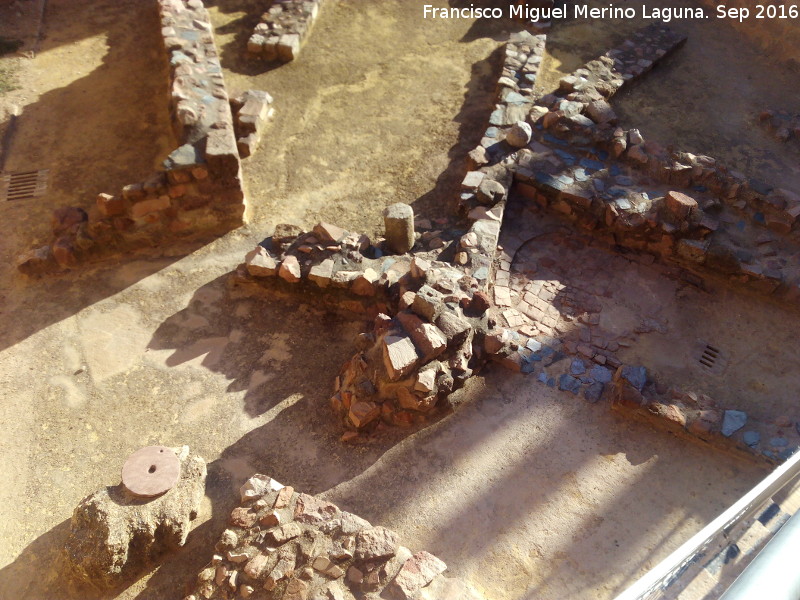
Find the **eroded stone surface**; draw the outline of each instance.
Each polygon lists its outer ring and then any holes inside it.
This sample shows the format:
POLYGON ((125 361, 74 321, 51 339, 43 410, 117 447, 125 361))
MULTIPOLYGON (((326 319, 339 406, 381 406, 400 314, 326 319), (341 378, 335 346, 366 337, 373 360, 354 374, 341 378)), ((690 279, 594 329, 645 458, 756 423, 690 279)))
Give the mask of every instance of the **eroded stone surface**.
POLYGON ((122 484, 102 489, 83 500, 73 513, 69 538, 66 543, 64 555, 74 576, 95 587, 106 588, 116 585, 140 572, 157 561, 164 554, 176 550, 185 543, 205 491, 206 465, 202 458, 190 453, 188 447, 173 449, 180 462, 180 477, 175 486, 161 496, 146 501, 128 492, 122 484))

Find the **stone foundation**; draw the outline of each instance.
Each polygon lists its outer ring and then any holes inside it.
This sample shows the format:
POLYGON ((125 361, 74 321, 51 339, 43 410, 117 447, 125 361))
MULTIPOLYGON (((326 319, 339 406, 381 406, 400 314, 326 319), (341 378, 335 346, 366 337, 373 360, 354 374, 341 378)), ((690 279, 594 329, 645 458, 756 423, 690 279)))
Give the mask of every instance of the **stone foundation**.
POLYGON ((414 553, 401 545, 399 534, 380 526, 373 526, 365 520, 317 497, 297 492, 291 487, 281 485, 267 476, 256 474, 241 487, 241 505, 231 512, 229 524, 216 546, 217 553, 199 574, 195 591, 183 600, 248 598, 264 600, 353 600, 357 598, 383 598, 391 600, 446 600, 452 598, 480 600, 481 596, 464 582, 444 577, 447 565, 426 551, 414 553))
POLYGON ((32 274, 73 267, 78 263, 115 252, 164 243, 179 238, 218 235, 241 226, 244 222, 246 205, 233 119, 208 13, 200 0, 158 0, 165 51, 170 65, 170 112, 174 133, 179 145, 164 162, 164 169, 144 181, 126 186, 117 194, 99 194, 95 207, 88 212, 78 207, 63 207, 54 212, 52 242, 21 257, 17 266, 23 273, 32 274))
POLYGON ((646 252, 689 269, 701 277, 724 277, 730 282, 796 305, 800 302, 800 275, 784 260, 774 258, 776 246, 790 255, 800 241, 800 194, 778 188, 727 169, 711 157, 666 150, 653 141, 646 141, 637 129, 624 130, 616 126, 616 116, 606 100, 623 86, 653 68, 654 62, 683 44, 684 38, 670 34, 664 25, 650 26, 619 47, 562 80, 559 93, 541 97, 530 115, 536 142, 519 156, 515 177, 521 191, 531 199, 621 246, 646 252), (722 233, 732 225, 750 234, 744 239, 722 233), (623 174, 621 167, 630 167, 640 173, 634 177, 623 174))
POLYGON ((615 373, 610 394, 612 409, 621 414, 647 422, 681 436, 687 436, 697 441, 723 449, 749 455, 775 463, 785 461, 799 448, 788 440, 795 436, 795 421, 788 417, 780 418, 771 422, 760 421, 742 411, 718 406, 711 398, 703 394, 672 389, 662 393, 658 392, 657 387, 647 380, 646 371, 643 367, 622 367, 615 373))
POLYGON ((316 19, 324 0, 275 0, 267 11, 262 14, 260 22, 255 28, 247 44, 247 53, 251 58, 269 61, 290 62, 296 59, 316 19))

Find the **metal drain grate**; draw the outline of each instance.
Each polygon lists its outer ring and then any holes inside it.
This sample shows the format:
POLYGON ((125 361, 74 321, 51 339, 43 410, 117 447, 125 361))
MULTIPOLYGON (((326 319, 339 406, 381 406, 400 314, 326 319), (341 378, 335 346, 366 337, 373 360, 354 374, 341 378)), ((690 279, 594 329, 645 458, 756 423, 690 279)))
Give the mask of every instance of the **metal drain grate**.
POLYGON ((43 170, 23 172, 7 173, 0 175, 0 199, 11 201, 32 199, 41 196, 46 192, 49 172, 48 169, 43 170))
POLYGON ((707 373, 717 375, 721 374, 727 366, 728 358, 726 353, 716 345, 703 341, 698 341, 694 354, 694 359, 701 369, 707 373))

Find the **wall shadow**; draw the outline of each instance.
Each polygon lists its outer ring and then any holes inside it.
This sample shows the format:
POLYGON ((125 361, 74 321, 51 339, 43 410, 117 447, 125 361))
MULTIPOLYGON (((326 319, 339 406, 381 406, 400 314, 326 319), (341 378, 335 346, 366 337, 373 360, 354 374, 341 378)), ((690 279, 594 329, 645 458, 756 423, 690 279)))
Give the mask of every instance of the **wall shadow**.
POLYGON ((491 53, 489 57, 472 65, 470 81, 464 94, 463 104, 453 119, 459 126, 457 139, 448 151, 448 164, 444 171, 438 176, 433 189, 411 202, 416 214, 441 216, 456 214, 460 184, 467 170, 466 160, 469 152, 480 144, 491 113, 494 108, 496 82, 500 75, 504 54, 501 46, 491 53))
MULTIPOLYGON (((339 442, 340 429, 328 409, 326 392, 296 379, 316 368, 315 379, 330 377, 347 348, 314 353, 311 347, 324 348, 330 340, 344 347, 338 333, 320 328, 322 314, 302 313, 292 317, 291 309, 266 300, 248 315, 237 302, 231 308, 236 327, 247 326, 251 356, 260 353, 258 337, 268 323, 275 334, 289 333, 302 322, 318 331, 317 340, 292 347, 293 365, 275 365, 278 375, 294 382, 283 401, 270 390, 254 387, 248 410, 262 411, 268 420, 231 444, 209 465, 206 493, 210 506, 209 518, 191 533, 184 549, 166 559, 143 585, 132 581, 107 594, 70 588, 56 558, 69 531, 66 521, 36 540, 10 565, 0 571, 0 591, 9 590, 18 598, 129 598, 158 600, 187 593, 200 569, 209 561, 215 544, 238 500, 237 488, 252 474, 259 471, 309 494, 320 494, 372 522, 395 528, 413 549, 428 549, 450 564, 451 576, 474 576, 474 565, 487 555, 509 553, 508 532, 526 530, 534 514, 546 522, 559 514, 585 513, 581 520, 570 517, 568 529, 558 540, 559 553, 591 556, 593 572, 618 572, 621 563, 631 575, 643 565, 635 551, 651 538, 652 526, 678 507, 690 517, 708 521, 717 511, 714 500, 760 474, 760 469, 702 449, 642 424, 625 422, 610 412, 607 402, 592 405, 566 392, 551 391, 533 380, 492 366, 466 389, 458 410, 418 431, 389 430, 357 447, 339 442), (584 473, 598 462, 611 461, 618 467, 589 476, 584 473), (601 492, 591 492, 591 481, 597 481, 601 492), (261 321, 259 313, 276 312, 261 321), (425 515, 420 529, 416 515, 425 515), (729 476, 708 478, 723 471, 729 476)), ((192 346, 180 323, 198 316, 186 314, 169 318, 154 338, 154 348, 192 346)), ((531 579, 537 590, 564 585, 564 565, 543 560, 535 563, 536 576, 531 579)), ((217 363, 203 366, 240 382, 248 380, 249 361, 239 363, 223 352, 217 363)), ((592 582, 580 576, 573 585, 585 591, 592 582)), ((225 285, 222 277, 208 285, 225 285)))

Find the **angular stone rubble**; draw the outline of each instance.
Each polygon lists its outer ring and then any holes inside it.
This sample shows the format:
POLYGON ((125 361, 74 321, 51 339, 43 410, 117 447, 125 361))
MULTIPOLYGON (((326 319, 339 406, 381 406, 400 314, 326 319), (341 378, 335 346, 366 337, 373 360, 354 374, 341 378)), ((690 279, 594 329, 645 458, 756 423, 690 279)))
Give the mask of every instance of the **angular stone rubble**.
POLYGON ((63 550, 71 575, 95 588, 110 588, 135 577, 154 564, 165 554, 176 550, 184 545, 205 493, 206 465, 202 458, 190 453, 188 446, 174 449, 181 463, 181 473, 177 484, 161 496, 145 500, 130 493, 122 484, 102 489, 83 500, 73 513, 70 525, 70 534, 63 550))
POLYGON ((444 562, 425 551, 414 553, 400 544, 399 534, 380 526, 375 526, 323 499, 294 491, 292 487, 284 486, 264 475, 256 474, 241 487, 241 505, 232 511, 228 525, 215 548, 217 552, 199 575, 195 590, 183 600, 248 598, 268 600, 351 600, 357 598, 383 598, 389 600, 480 600, 481 596, 465 583, 442 575, 447 568, 444 562))
POLYGON ((159 0, 162 33, 170 78, 170 111, 174 133, 180 145, 165 160, 163 169, 144 181, 126 186, 117 194, 98 194, 96 206, 88 212, 80 207, 62 207, 53 212, 53 241, 48 245, 34 250, 19 258, 18 267, 23 273, 33 274, 73 267, 80 262, 115 251, 158 244, 172 239, 223 233, 243 224, 246 205, 240 163, 231 111, 208 13, 200 0, 159 0))
POLYGON ((361 335, 358 341, 361 351, 345 364, 336 382, 331 404, 348 427, 359 430, 383 423, 406 426, 425 421, 451 392, 459 387, 487 361, 482 341, 496 322, 487 312, 491 304, 478 279, 470 275, 470 269, 435 260, 438 250, 383 256, 383 244, 372 245, 369 239, 321 222, 312 232, 298 233, 292 226, 278 226, 268 249, 263 244, 251 251, 230 281, 234 289, 247 294, 260 291, 272 293, 292 293, 293 288, 315 298, 315 303, 373 322, 371 330, 361 335))
POLYGON ((319 13, 324 0, 275 0, 267 11, 262 14, 260 22, 255 28, 247 43, 247 52, 249 56, 269 61, 278 61, 286 63, 296 59, 319 13))
POLYGON ((261 142, 266 124, 274 116, 275 110, 272 106, 273 100, 272 96, 266 92, 259 90, 249 90, 230 100, 234 123, 234 130, 237 141, 237 148, 241 158, 246 158, 252 155, 258 148, 261 142))

